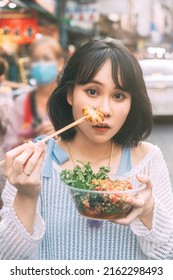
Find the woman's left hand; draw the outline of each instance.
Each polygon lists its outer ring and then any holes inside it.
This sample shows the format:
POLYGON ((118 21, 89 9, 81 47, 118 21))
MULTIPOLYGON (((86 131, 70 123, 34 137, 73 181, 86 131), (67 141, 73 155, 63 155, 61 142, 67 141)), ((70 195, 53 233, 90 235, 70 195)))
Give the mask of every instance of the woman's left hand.
POLYGON ((126 200, 127 203, 133 206, 133 207, 131 211, 126 217, 118 219, 112 220, 114 222, 118 224, 127 225, 128 225, 133 222, 136 218, 139 218, 142 222, 148 229, 152 229, 152 223, 154 204, 154 200, 152 194, 152 185, 150 180, 148 176, 144 175, 137 175, 137 179, 142 183, 146 183, 146 188, 140 192, 137 196, 133 197, 128 197, 126 200))

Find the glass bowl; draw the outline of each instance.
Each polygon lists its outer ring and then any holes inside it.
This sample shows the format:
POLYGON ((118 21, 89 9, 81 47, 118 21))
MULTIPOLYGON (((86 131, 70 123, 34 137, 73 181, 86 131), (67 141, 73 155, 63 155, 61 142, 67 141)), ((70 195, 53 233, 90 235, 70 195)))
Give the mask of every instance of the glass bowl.
POLYGON ((147 186, 139 182, 136 178, 118 177, 114 175, 109 175, 109 179, 117 184, 118 188, 121 189, 124 185, 123 189, 126 188, 126 184, 132 186, 132 189, 122 190, 112 190, 113 191, 93 190, 81 189, 66 185, 70 191, 71 194, 76 207, 78 211, 81 215, 91 219, 112 220, 124 217, 128 215, 132 208, 133 207, 126 202, 127 197, 131 197, 135 196, 142 190, 147 186))

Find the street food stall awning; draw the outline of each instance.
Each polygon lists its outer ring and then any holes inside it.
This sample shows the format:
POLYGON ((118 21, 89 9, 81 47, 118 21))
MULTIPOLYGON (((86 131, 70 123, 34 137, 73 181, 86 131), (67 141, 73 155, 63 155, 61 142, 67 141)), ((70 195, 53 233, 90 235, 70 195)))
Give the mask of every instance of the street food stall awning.
POLYGON ((16 7, 11 8, 11 2, 7 0, 4 0, 4 6, 2 0, 1 11, 6 10, 16 10, 22 8, 28 10, 33 10, 38 12, 39 13, 44 15, 44 18, 53 23, 57 23, 58 19, 57 12, 58 2, 60 1, 52 0, 33 0, 29 1, 27 0, 20 1, 22 0, 13 0, 13 4, 15 5, 16 3, 16 7))

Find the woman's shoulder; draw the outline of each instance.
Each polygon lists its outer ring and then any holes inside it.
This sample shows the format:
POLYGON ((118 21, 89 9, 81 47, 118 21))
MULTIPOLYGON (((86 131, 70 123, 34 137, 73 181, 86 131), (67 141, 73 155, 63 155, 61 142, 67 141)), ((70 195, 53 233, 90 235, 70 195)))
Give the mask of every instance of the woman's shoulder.
POLYGON ((151 157, 159 152, 160 150, 158 146, 148 142, 143 141, 136 147, 132 148, 131 155, 132 153, 132 165, 135 166, 140 162, 145 159, 149 157, 151 157))
POLYGON ((145 156, 149 153, 154 149, 157 147, 157 146, 149 142, 141 141, 143 142, 139 142, 141 143, 136 147, 136 151, 142 155, 143 156, 145 156))

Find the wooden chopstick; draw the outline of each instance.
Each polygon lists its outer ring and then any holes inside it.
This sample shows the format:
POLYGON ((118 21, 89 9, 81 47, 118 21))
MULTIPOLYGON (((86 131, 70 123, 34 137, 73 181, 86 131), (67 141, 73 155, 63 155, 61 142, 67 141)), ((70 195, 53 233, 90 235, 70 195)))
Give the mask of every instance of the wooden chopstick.
MULTIPOLYGON (((75 121, 72 123, 57 131, 47 136, 40 140, 40 141, 45 142, 54 137, 60 134, 73 127, 77 125, 85 120, 87 116, 85 116, 81 118, 76 121, 75 121)), ((6 160, 4 160, 0 162, 0 167, 4 165, 5 161, 6 160)))
POLYGON ((59 130, 55 132, 50 135, 47 136, 40 141, 45 142, 54 137, 60 134, 73 127, 77 125, 85 120, 87 116, 85 116, 81 118, 76 121, 75 121, 72 123, 59 130))

